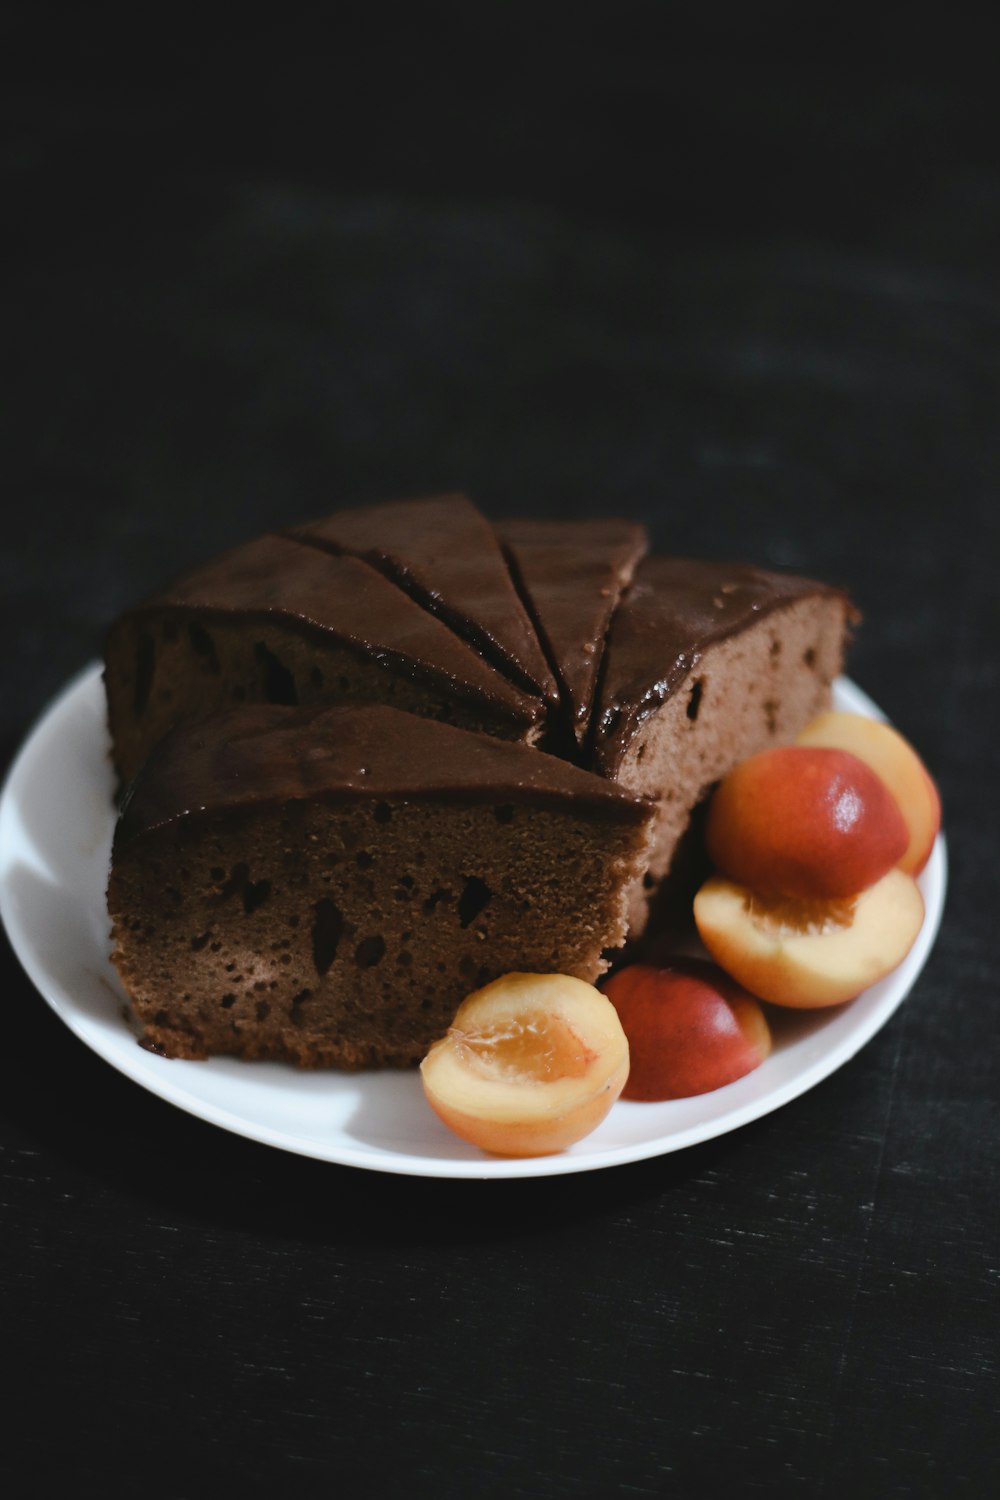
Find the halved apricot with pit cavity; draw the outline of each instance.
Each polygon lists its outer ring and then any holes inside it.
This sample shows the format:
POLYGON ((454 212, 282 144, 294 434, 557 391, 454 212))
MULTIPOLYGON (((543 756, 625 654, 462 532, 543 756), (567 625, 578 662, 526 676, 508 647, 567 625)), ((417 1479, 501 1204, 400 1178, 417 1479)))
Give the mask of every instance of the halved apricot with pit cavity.
POLYGON ((435 1113, 458 1135, 490 1153, 507 1156, 535 1156, 561 1151, 597 1127, 621 1093, 630 1068, 628 1043, 613 1005, 591 985, 570 976, 511 973, 473 993, 462 1003, 446 1036, 433 1045, 420 1067, 424 1092, 435 1113))
POLYGON ((894 969, 911 949, 922 924, 925 909, 919 889, 911 877, 895 869, 856 897, 830 901, 801 901, 763 897, 744 886, 718 877, 709 880, 695 896, 694 913, 700 937, 717 963, 756 996, 776 1004, 797 1008, 823 1007, 848 1001, 894 969))

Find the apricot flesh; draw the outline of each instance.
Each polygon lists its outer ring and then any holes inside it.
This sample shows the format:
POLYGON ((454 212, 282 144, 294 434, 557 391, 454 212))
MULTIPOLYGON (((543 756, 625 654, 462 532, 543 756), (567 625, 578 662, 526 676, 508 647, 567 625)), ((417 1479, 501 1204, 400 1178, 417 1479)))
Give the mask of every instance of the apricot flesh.
POLYGON ((537 1156, 559 1152, 591 1132, 605 1117, 621 1093, 629 1072, 629 1045, 614 1007, 595 987, 567 975, 511 973, 472 993, 461 1005, 447 1034, 433 1045, 420 1066, 424 1095, 441 1120, 459 1136, 489 1153, 505 1156, 537 1156))
POLYGON ((623 968, 604 983, 604 992, 616 1007, 630 1046, 631 1068, 622 1097, 638 1101, 656 1101, 688 1097, 712 1091, 745 1076, 762 1063, 771 1051, 771 1033, 759 1002, 717 966, 697 959, 675 958, 665 965, 635 964, 623 968))
POLYGON ((695 896, 694 911, 698 931, 707 950, 721 967, 752 993, 774 1004, 796 1008, 817 1008, 846 1002, 896 968, 912 947, 922 924, 925 909, 919 889, 911 876, 895 868, 867 890, 839 901, 808 902, 762 897, 747 887, 718 876, 708 881, 695 896))
POLYGON ((836 748, 848 751, 860 758, 879 776, 897 802, 908 832, 908 844, 898 863, 907 874, 916 875, 924 868, 932 850, 941 822, 941 804, 937 786, 916 751, 900 733, 886 723, 854 713, 831 711, 817 717, 799 734, 798 745, 836 748))
POLYGON ((866 763, 846 750, 825 747, 793 746, 763 751, 737 766, 719 785, 709 807, 706 829, 707 852, 716 868, 731 879, 761 892, 805 899, 848 897, 872 885, 896 864, 907 847, 909 835, 899 807, 884 783, 866 763))

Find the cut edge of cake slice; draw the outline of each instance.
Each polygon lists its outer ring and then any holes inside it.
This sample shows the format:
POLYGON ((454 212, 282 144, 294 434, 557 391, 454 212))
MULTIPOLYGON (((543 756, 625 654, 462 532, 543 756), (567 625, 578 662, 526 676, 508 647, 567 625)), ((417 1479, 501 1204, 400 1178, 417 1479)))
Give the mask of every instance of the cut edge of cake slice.
POLYGON ((652 810, 647 800, 544 753, 379 706, 296 709, 253 704, 175 729, 155 750, 131 790, 116 829, 108 894, 114 937, 113 960, 145 1033, 144 1044, 171 1056, 201 1057, 223 1053, 342 1068, 412 1065, 447 1027, 464 995, 508 971, 560 972, 593 982, 607 966, 605 951, 621 946, 627 935, 627 893, 649 858, 652 810))
POLYGON ((814 580, 743 565, 650 557, 643 562, 613 621, 605 654, 598 708, 593 721, 591 768, 622 786, 656 800, 656 825, 651 863, 630 894, 631 936, 641 937, 654 909, 662 916, 668 900, 677 900, 675 861, 694 812, 722 776, 760 749, 790 743, 805 724, 830 704, 832 683, 840 672, 850 627, 858 617, 845 591, 814 580))

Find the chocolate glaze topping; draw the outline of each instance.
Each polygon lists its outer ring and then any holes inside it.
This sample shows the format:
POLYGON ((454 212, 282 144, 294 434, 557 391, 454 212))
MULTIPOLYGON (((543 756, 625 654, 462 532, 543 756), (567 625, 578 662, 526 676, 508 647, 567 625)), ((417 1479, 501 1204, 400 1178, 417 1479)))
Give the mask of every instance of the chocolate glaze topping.
POLYGON ((503 805, 508 802, 556 810, 585 810, 612 823, 639 827, 651 814, 651 803, 605 780, 533 748, 466 731, 380 705, 292 708, 254 703, 175 729, 159 744, 128 792, 116 830, 116 850, 153 829, 188 818, 215 815, 242 807, 273 805, 320 797, 332 803, 407 800, 503 805))
POLYGON ((281 536, 264 536, 236 549, 191 572, 140 606, 139 610, 175 609, 217 616, 238 615, 249 620, 280 614, 303 630, 327 637, 404 675, 440 689, 445 694, 483 705, 490 718, 531 726, 541 721, 545 710, 540 700, 518 690, 445 626, 359 558, 332 555, 281 536))
POLYGON ((567 749, 585 742, 607 630, 625 587, 630 583, 636 566, 649 549, 645 527, 617 520, 585 520, 570 522, 524 521, 505 523, 497 529, 558 679, 567 749))
POLYGON ((632 740, 647 718, 677 691, 706 648, 747 628, 754 620, 795 601, 812 596, 838 594, 842 591, 810 579, 745 565, 655 557, 643 560, 612 624, 607 643, 597 709, 593 723, 593 766, 602 776, 615 776, 632 740))
POLYGON ((331 551, 362 557, 439 616, 517 684, 553 703, 556 697, 556 685, 529 618, 515 589, 492 527, 463 494, 449 494, 421 499, 386 503, 344 511, 291 529, 288 535, 331 551))

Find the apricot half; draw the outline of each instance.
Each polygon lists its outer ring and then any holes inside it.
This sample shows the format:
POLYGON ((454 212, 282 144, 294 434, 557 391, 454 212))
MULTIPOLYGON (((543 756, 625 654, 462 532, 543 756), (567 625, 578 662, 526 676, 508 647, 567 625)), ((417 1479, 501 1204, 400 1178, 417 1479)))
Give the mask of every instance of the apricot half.
POLYGON ((830 711, 815 718, 798 737, 798 745, 843 749, 850 752, 866 763, 881 779, 895 799, 907 828, 908 844, 898 863, 907 874, 916 875, 923 869, 929 857, 941 824, 941 802, 936 785, 919 756, 906 739, 888 724, 858 714, 830 711))
POLYGON ((767 1058, 772 1046, 768 1024, 758 1001, 717 966, 701 960, 678 957, 663 965, 633 964, 620 970, 603 984, 604 992, 616 1007, 630 1046, 631 1068, 622 1097, 640 1101, 656 1101, 688 1097, 712 1091, 748 1074, 767 1058))
POLYGON ((775 1004, 797 1008, 816 1008, 845 1002, 893 970, 910 950, 923 922, 924 906, 919 889, 911 877, 896 868, 858 896, 837 901, 807 902, 763 897, 744 886, 717 876, 707 882, 694 898, 694 914, 700 937, 714 959, 752 993, 775 1004))
POLYGON ((597 1128, 621 1093, 629 1072, 629 1046, 614 1006, 594 986, 566 975, 511 973, 474 992, 462 1003, 446 1036, 433 1045, 421 1065, 422 1084, 428 1101, 443 1122, 459 1136, 486 1151, 503 1156, 537 1156, 561 1151, 597 1128))
POLYGON ((823 899, 850 896, 872 885, 897 864, 910 838, 898 805, 880 777, 860 758, 844 750, 822 747, 792 746, 763 751, 737 766, 719 785, 709 807, 705 840, 712 863, 727 877, 761 892, 804 899, 823 899))

